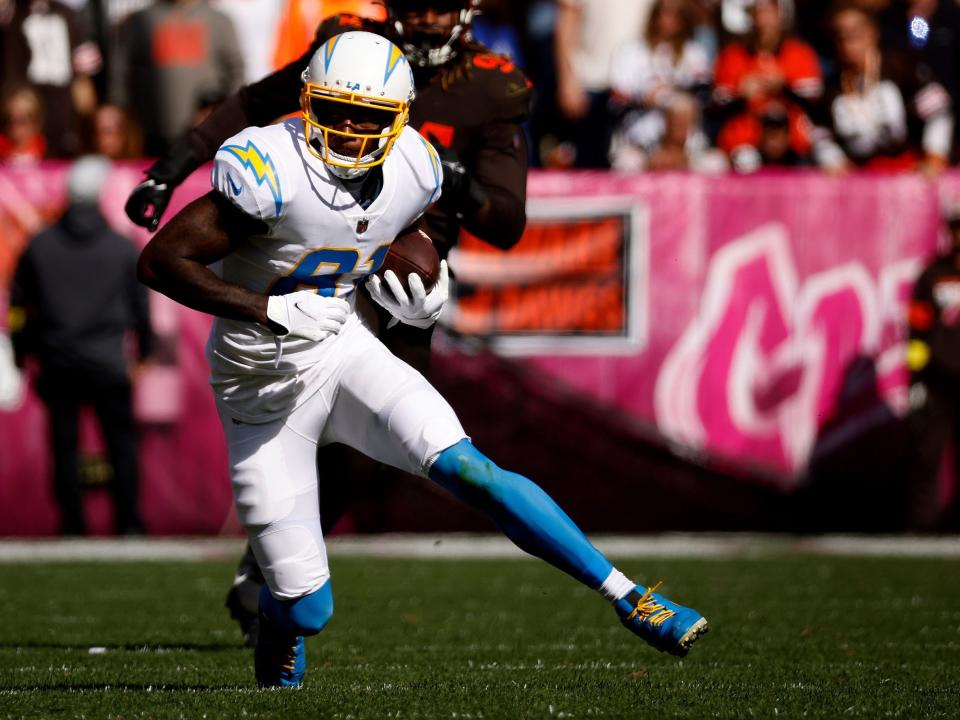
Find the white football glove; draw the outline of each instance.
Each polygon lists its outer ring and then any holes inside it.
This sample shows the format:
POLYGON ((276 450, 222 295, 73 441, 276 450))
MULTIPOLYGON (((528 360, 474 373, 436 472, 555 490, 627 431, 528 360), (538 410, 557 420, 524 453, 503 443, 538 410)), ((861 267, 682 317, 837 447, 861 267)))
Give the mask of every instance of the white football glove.
POLYGON ((267 318, 285 330, 277 335, 281 337, 299 337, 319 342, 339 332, 346 320, 349 310, 349 304, 341 298, 322 296, 310 291, 303 290, 284 295, 268 297, 267 318))
POLYGON ((408 276, 409 296, 404 289, 399 279, 393 271, 387 270, 384 274, 384 280, 390 289, 385 288, 379 276, 371 275, 365 284, 372 299, 387 310, 394 318, 405 324, 421 328, 427 328, 436 322, 448 297, 448 289, 449 281, 446 261, 442 259, 436 285, 428 294, 419 275, 412 273, 408 276))

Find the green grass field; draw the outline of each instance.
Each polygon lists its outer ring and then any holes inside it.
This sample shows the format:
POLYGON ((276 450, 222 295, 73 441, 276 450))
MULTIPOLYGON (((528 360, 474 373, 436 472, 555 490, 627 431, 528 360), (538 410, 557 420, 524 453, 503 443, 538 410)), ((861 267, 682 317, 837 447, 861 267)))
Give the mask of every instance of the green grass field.
POLYGON ((311 669, 300 691, 257 691, 252 678, 252 659, 220 604, 233 569, 231 563, 185 562, 0 564, 0 718, 488 718, 559 717, 655 718, 659 717, 960 718, 960 561, 786 556, 751 560, 630 560, 619 565, 641 581, 664 580, 663 592, 699 608, 710 620, 712 630, 683 661, 653 651, 621 627, 611 609, 599 598, 548 567, 533 561, 434 561, 333 558, 336 613, 325 633, 308 643, 311 669))

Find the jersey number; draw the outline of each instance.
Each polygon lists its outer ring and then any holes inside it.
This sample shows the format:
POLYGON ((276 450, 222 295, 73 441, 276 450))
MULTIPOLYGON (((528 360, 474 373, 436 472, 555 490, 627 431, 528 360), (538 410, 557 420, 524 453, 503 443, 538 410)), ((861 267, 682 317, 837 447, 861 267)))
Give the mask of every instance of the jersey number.
POLYGON ((302 288, 307 289, 313 288, 321 296, 332 296, 336 295, 337 283, 342 275, 354 272, 359 266, 364 275, 374 273, 382 265, 390 246, 389 242, 377 248, 363 264, 359 263, 360 255, 358 250, 350 248, 321 248, 307 253, 288 274, 275 281, 269 291, 268 295, 283 295, 292 293, 302 288))

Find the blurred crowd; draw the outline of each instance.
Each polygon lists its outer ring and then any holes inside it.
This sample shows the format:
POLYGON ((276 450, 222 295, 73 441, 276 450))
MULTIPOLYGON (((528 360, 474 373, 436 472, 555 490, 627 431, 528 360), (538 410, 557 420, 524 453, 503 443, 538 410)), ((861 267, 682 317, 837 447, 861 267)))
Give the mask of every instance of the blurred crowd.
MULTIPOLYGON (((483 0, 474 36, 525 69, 536 89, 530 132, 533 165, 554 168, 612 168, 625 171, 675 169, 751 172, 765 166, 814 166, 834 174, 855 170, 916 170, 932 175, 960 159, 955 108, 960 107, 960 1, 948 0, 483 0)), ((302 54, 322 17, 344 11, 382 18, 387 10, 381 2, 317 0, 0 0, 0 162, 25 163, 97 152, 116 160, 159 155, 228 95, 302 54)))

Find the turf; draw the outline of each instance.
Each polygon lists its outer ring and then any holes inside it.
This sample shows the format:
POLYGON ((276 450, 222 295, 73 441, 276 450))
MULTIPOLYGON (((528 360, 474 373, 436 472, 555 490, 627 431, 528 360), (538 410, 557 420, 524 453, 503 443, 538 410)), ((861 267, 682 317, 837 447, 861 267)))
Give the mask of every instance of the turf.
POLYGON ((684 661, 660 655, 623 629, 603 601, 550 568, 531 561, 442 561, 333 559, 336 615, 325 633, 308 644, 311 667, 306 684, 300 691, 258 691, 253 688, 251 658, 221 606, 232 566, 222 563, 0 564, 0 718, 512 718, 529 717, 606 718, 706 717, 911 718, 960 718, 960 565, 957 561, 791 557, 748 560, 667 560, 622 562, 623 569, 646 581, 664 578, 663 592, 696 605, 710 619, 712 630, 684 661))

